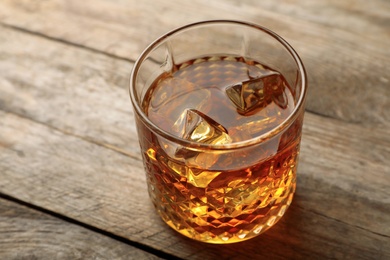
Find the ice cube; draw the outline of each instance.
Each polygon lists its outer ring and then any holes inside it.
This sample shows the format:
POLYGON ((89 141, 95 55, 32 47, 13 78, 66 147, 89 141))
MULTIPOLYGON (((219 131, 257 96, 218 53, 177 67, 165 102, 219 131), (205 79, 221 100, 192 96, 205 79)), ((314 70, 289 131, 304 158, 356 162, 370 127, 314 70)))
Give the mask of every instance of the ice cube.
POLYGON ((174 124, 172 129, 177 133, 183 138, 191 141, 210 144, 216 145, 220 145, 230 143, 232 140, 228 134, 226 129, 220 124, 211 118, 197 110, 193 109, 186 109, 174 124))
POLYGON ((187 180, 190 183, 194 186, 200 188, 207 188, 208 185, 222 172, 218 171, 203 171, 205 170, 199 171, 195 171, 191 169, 188 171, 187 180))
POLYGON ((232 127, 229 131, 241 133, 244 133, 248 136, 247 139, 254 138, 252 137, 258 136, 267 132, 275 127, 277 123, 277 119, 276 117, 272 117, 256 116, 256 117, 249 121, 244 121, 240 124, 238 126, 232 127))
POLYGON ((271 99, 275 104, 284 109, 286 108, 288 103, 287 96, 285 92, 286 85, 286 81, 283 79, 281 74, 277 73, 277 74, 273 76, 268 78, 267 84, 265 86, 265 93, 267 97, 271 97, 271 99))
POLYGON ((189 93, 193 91, 196 87, 193 83, 183 79, 173 77, 169 77, 163 80, 157 89, 153 93, 153 97, 151 100, 151 107, 155 109, 159 108, 168 103, 180 97, 185 93, 189 93))
POLYGON ((283 84, 279 84, 281 85, 278 85, 273 88, 272 97, 272 101, 278 106, 283 109, 286 109, 288 105, 288 99, 286 94, 284 91, 285 86, 283 84))
POLYGON ((151 121, 166 131, 171 132, 172 125, 182 113, 182 112, 190 108, 195 108, 204 112, 208 111, 211 105, 210 98, 211 94, 209 89, 200 87, 184 79, 171 77, 161 82, 161 84, 151 93, 150 104, 148 111, 148 116, 151 121))
POLYGON ((230 86, 226 89, 226 93, 231 101, 236 106, 237 112, 243 115, 251 115, 267 106, 271 102, 273 101, 280 106, 284 106, 284 98, 283 100, 284 86, 283 81, 280 74, 272 71, 268 73, 259 77, 250 79, 234 85, 230 86))
MULTIPOLYGON (((174 131, 178 133, 183 138, 191 141, 216 145, 228 144, 232 142, 231 138, 224 127, 208 116, 194 109, 185 110, 174 125, 174 131)), ((209 169, 218 161, 219 155, 216 153, 206 153, 189 149, 185 147, 177 148, 175 155, 176 157, 185 159, 187 167, 188 166, 204 169, 209 169)))

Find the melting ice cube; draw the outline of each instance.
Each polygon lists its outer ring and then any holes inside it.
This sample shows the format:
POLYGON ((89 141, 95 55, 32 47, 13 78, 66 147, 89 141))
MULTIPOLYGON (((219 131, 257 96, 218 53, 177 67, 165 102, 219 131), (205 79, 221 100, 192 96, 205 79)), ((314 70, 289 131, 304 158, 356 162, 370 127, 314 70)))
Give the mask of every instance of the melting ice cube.
MULTIPOLYGON (((224 127, 208 116, 194 109, 185 110, 174 125, 174 130, 183 138, 191 141, 216 145, 228 144, 232 142, 231 138, 224 127)), ((203 169, 209 169, 218 161, 219 155, 215 153, 206 153, 192 150, 182 147, 176 150, 175 156, 181 158, 185 158, 187 165, 203 169)))
POLYGON ((169 77, 165 79, 165 80, 161 82, 158 88, 156 88, 152 95, 153 95, 151 99, 151 104, 150 104, 153 109, 159 109, 167 104, 171 103, 175 100, 179 99, 189 93, 191 93, 197 88, 193 83, 183 79, 173 77, 169 77))
POLYGON ((195 108, 207 112, 211 104, 210 99, 211 94, 209 89, 200 87, 184 79, 170 77, 160 82, 158 86, 151 94, 150 101, 150 105, 148 108, 148 115, 149 119, 164 130, 170 132, 172 125, 182 113, 184 111, 190 108, 195 108))
POLYGON ((228 134, 226 129, 222 125, 218 123, 214 120, 201 112, 194 109, 186 109, 181 115, 175 123, 172 129, 179 134, 183 138, 191 141, 210 144, 218 145, 230 143, 232 140, 228 134))
POLYGON ((237 84, 231 86, 226 89, 226 93, 231 101, 235 105, 238 112, 243 115, 250 115, 257 111, 262 109, 267 106, 270 102, 274 101, 277 105, 285 108, 286 104, 284 95, 284 87, 283 80, 281 76, 278 72, 270 72, 272 73, 255 78, 247 80, 237 84))

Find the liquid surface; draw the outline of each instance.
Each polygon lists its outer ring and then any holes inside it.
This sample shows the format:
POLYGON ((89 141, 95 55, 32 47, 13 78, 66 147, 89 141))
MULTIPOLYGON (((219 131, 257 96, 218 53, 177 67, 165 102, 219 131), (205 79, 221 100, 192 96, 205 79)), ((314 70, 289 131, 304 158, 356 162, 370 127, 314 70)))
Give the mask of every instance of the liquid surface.
MULTIPOLYGON (((141 148, 143 153, 150 196, 159 213, 165 222, 180 233, 197 240, 213 243, 229 243, 241 241, 256 236, 275 224, 284 213, 291 202, 295 188, 295 179, 302 120, 301 116, 288 128, 263 144, 225 153, 219 153, 215 151, 194 151, 157 137, 142 123, 138 123, 141 148)), ((181 138, 197 142, 220 145, 250 139, 265 133, 281 123, 289 116, 294 108, 294 102, 290 89, 281 74, 258 63, 246 62, 242 58, 230 57, 208 57, 186 62, 177 66, 174 73, 164 74, 150 87, 144 100, 143 107, 150 120, 164 130, 181 138)))
MULTIPOLYGON (((150 120, 164 130, 182 138, 205 143, 188 134, 189 129, 195 129, 195 125, 189 126, 194 121, 204 121, 208 123, 207 127, 214 129, 220 126, 224 128, 223 132, 227 134, 226 140, 218 139, 218 142, 205 142, 213 144, 221 144, 246 140, 264 134, 281 123, 290 115, 294 108, 294 100, 286 81, 280 73, 271 70, 258 63, 251 62, 245 63, 242 58, 226 57, 209 57, 201 59, 192 60, 178 66, 178 70, 172 74, 167 74, 160 77, 150 89, 145 98, 144 108, 150 120), (188 114, 189 110, 195 112, 198 118, 194 119, 188 114)), ((216 134, 221 134, 218 130, 216 134)))

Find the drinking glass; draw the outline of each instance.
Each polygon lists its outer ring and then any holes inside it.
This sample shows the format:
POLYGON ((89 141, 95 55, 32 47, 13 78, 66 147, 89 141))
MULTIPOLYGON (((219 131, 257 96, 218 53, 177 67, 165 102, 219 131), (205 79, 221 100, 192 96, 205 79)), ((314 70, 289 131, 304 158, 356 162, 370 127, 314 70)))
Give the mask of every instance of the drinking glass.
POLYGON ((134 65, 130 82, 130 93, 147 180, 149 195, 159 215, 173 229, 186 236, 199 241, 221 244, 243 241, 255 237, 273 226, 284 214, 292 201, 296 185, 296 175, 307 84, 306 75, 303 64, 294 49, 277 34, 259 25, 241 21, 214 20, 194 23, 171 31, 156 40, 144 50, 134 65))

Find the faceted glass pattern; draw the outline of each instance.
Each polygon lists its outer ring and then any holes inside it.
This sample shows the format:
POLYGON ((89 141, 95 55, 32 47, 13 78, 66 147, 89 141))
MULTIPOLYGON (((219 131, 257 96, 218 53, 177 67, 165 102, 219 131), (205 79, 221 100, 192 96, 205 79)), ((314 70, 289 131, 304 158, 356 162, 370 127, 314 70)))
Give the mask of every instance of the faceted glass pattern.
MULTIPOLYGON (((160 138, 147 128, 139 128, 147 178, 150 196, 160 215, 167 224, 179 232, 194 239, 211 243, 230 243, 246 240, 263 232, 275 224, 282 216, 291 202, 295 188, 296 165, 299 148, 301 120, 298 120, 283 132, 279 133, 272 142, 228 152, 191 149, 160 138)), ((144 107, 150 120, 177 137, 194 142, 216 145, 228 144, 249 139, 267 131, 281 123, 289 115, 294 106, 294 102, 286 82, 280 74, 258 63, 248 62, 239 57, 206 57, 181 64, 173 74, 163 74, 149 90, 144 101, 144 107)))
MULTIPOLYGON (((204 171, 169 160, 159 148, 150 148, 144 154, 144 158, 150 197, 162 218, 166 223, 179 232, 189 237, 202 241, 213 243, 236 242, 245 240, 265 231, 272 226, 282 217, 292 200, 295 189, 296 175, 296 161, 299 148, 295 145, 280 153, 277 159, 272 159, 255 166, 234 171, 204 171)), ((151 143, 148 147, 154 147, 151 143)))

